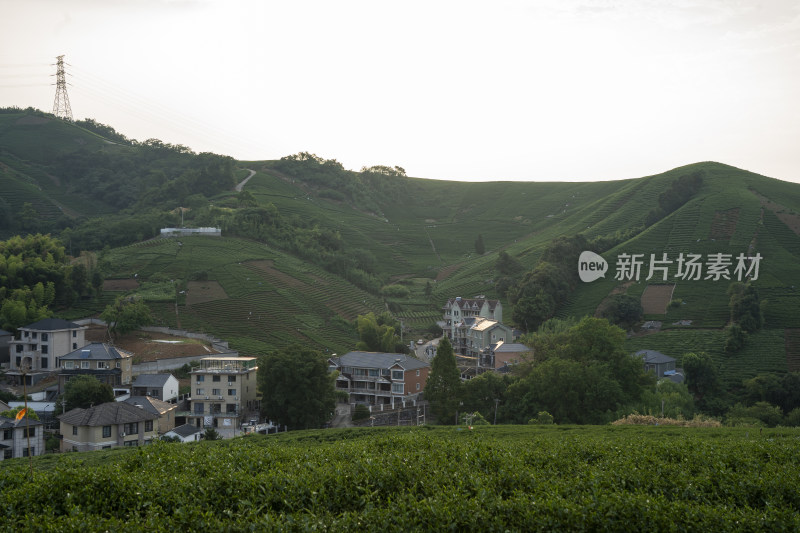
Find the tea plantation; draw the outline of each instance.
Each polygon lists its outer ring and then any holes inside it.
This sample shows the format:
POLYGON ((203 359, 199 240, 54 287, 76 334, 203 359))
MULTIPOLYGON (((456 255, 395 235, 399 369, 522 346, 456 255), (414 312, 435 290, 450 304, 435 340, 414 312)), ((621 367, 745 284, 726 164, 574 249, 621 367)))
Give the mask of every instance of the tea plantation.
POLYGON ((417 427, 310 431, 184 445, 160 443, 140 448, 37 457, 31 479, 27 458, 0 462, 2 531, 308 531, 511 531, 797 531, 800 526, 800 431, 795 429, 753 430, 729 428, 542 426, 487 426, 468 428, 417 427))

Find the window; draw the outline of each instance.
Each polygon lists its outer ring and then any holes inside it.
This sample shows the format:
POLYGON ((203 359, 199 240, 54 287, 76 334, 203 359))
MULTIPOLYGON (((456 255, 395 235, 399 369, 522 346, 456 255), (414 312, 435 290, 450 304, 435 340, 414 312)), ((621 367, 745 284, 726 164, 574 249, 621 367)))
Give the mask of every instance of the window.
POLYGON ((41 368, 44 369, 48 368, 48 358, 46 357, 44 357, 40 359, 41 364, 41 368))
POLYGON ((65 361, 64 366, 65 369, 73 369, 74 366, 74 362, 72 361, 65 361))
POLYGON ((401 370, 392 370, 391 372, 391 376, 392 380, 397 380, 402 381, 404 378, 404 372, 401 370))
POLYGON ((72 345, 72 349, 75 350, 77 349, 77 343, 73 343, 72 345))
POLYGON ((212 381, 215 382, 220 382, 221 378, 219 375, 215 375, 213 376, 212 377, 212 381))
POLYGON ((138 440, 129 440, 131 441, 126 441, 124 442, 124 446, 130 447, 134 447, 138 446, 138 440))
POLYGON ((121 368, 121 364, 120 362, 116 362, 116 368, 119 369, 121 368))
POLYGON ((24 338, 28 338, 30 336, 30 332, 28 331, 23 331, 23 334, 24 338))
POLYGON ((47 341, 49 340, 48 333, 43 332, 41 335, 41 340, 43 341, 47 341))
POLYGON ((90 365, 89 361, 81 361, 81 369, 89 369, 89 365, 90 365))
POLYGON ((196 391, 196 395, 200 396, 205 395, 204 388, 197 388, 196 391))
POLYGON ((4 459, 9 459, 13 458, 13 450, 11 449, 7 449, 5 450, 4 451, 4 459))
POLYGON ((236 408, 236 404, 226 404, 226 412, 229 413, 236 413, 237 409, 236 408))
POLYGON ((30 351, 37 351, 38 349, 38 345, 36 344, 31 344, 30 347, 30 351))
POLYGON ((96 365, 97 369, 104 369, 106 366, 105 362, 101 361, 98 361, 96 365))
POLYGON ((368 371, 368 375, 371 377, 378 377, 379 375, 379 370, 377 369, 369 369, 368 371))
POLYGON ((199 382, 204 382, 205 375, 197 375, 196 377, 196 381, 199 382))
POLYGON ((234 375, 230 375, 232 376, 228 376, 228 382, 231 383, 236 382, 236 376, 234 375))
POLYGON ((9 440, 13 439, 13 429, 5 429, 3 432, 3 440, 9 440))
POLYGON ((153 430, 153 422, 152 420, 148 420, 144 422, 144 431, 147 432, 152 432, 153 430))
POLYGON ((235 389, 228 389, 227 393, 229 397, 230 396, 237 396, 237 390, 235 389))
POLYGON ((17 344, 16 347, 16 352, 19 353, 23 352, 23 345, 21 344, 17 344))
POLYGON ((18 368, 21 364, 21 357, 17 356, 19 357, 16 357, 16 365, 18 368))
POLYGON ((392 393, 397 394, 403 394, 404 390, 404 384, 400 383, 393 383, 392 386, 392 393))
POLYGON ((37 332, 32 332, 31 334, 31 338, 33 339, 37 339, 37 332))
POLYGON ((420 383, 416 383, 416 390, 419 391, 421 387, 420 383))
POLYGON ((23 448, 23 457, 28 457, 29 455, 29 449, 30 451, 30 455, 36 456, 35 455, 35 447, 31 447, 30 449, 28 448, 23 448))
POLYGON ((194 406, 194 413, 197 414, 203 414, 204 412, 204 404, 202 403, 195 403, 194 406))
POLYGON ((78 426, 73 426, 72 429, 72 434, 74 435, 78 435, 78 426))
POLYGON ((72 333, 72 337, 75 338, 76 338, 77 334, 77 331, 73 330, 72 333))
POLYGON ((23 437, 35 437, 36 431, 36 427, 31 427, 27 428, 27 434, 23 428, 23 437))
POLYGON ((105 438, 110 438, 111 436, 111 426, 109 425, 107 426, 103 426, 102 429, 102 437, 105 438))
POLYGON ((123 431, 126 435, 139 433, 138 432, 138 422, 134 422, 132 423, 128 423, 123 425, 123 431))
POLYGON ((418 368, 416 371, 416 376, 419 377, 420 375, 420 371, 418 368))
POLYGON ((217 396, 221 396, 222 394, 221 389, 214 388, 213 390, 212 388, 212 395, 217 396))
POLYGON ((49 350, 49 349, 48 345, 43 344, 41 347, 41 352, 43 355, 47 355, 49 350))

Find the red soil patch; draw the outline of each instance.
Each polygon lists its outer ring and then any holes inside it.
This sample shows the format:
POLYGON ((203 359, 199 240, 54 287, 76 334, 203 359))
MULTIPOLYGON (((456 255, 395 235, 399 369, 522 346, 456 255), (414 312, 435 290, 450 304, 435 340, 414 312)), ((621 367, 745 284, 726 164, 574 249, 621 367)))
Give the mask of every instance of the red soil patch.
POLYGON ((668 305, 671 300, 675 285, 671 284, 668 285, 647 285, 641 299, 644 314, 666 314, 668 305))
POLYGON ((723 240, 731 238, 735 231, 739 216, 740 208, 734 208, 729 210, 716 212, 711 227, 710 238, 723 240))
POLYGON ((127 279, 110 279, 104 280, 103 285, 103 291, 125 291, 137 289, 139 286, 138 280, 131 278, 127 279))
POLYGON ((275 263, 271 260, 261 260, 259 261, 248 261, 245 266, 258 272, 265 279, 274 285, 281 287, 287 287, 300 288, 307 287, 305 283, 272 267, 275 263))
POLYGON ((752 192, 759 197, 761 206, 770 210, 788 227, 796 234, 800 237, 800 215, 789 213, 787 208, 760 195, 754 191, 752 192))
POLYGON ((186 298, 186 305, 189 306, 218 300, 229 299, 227 294, 219 283, 215 281, 191 281, 187 283, 186 298))
MULTIPOLYGON (((114 346, 134 354, 136 363, 181 357, 195 356, 199 358, 209 356, 217 352, 211 347, 210 343, 196 339, 191 339, 153 332, 136 331, 116 338, 114 346), (172 341, 170 342, 156 342, 158 341, 172 341)), ((109 342, 105 326, 90 325, 84 336, 87 342, 109 342)))

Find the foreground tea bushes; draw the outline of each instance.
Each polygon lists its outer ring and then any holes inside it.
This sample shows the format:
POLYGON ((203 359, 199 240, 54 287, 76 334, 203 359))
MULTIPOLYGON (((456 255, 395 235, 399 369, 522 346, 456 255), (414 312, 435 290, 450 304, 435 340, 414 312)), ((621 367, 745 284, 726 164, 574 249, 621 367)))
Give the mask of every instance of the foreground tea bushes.
POLYGON ((501 426, 469 430, 450 428, 328 430, 185 445, 159 444, 132 450, 40 457, 31 482, 26 462, 13 460, 0 465, 0 488, 4 530, 81 531, 275 530, 392 531, 455 529, 460 531, 555 530, 775 531, 800 529, 800 432, 793 430, 759 432, 725 428, 561 427, 541 428, 501 426))

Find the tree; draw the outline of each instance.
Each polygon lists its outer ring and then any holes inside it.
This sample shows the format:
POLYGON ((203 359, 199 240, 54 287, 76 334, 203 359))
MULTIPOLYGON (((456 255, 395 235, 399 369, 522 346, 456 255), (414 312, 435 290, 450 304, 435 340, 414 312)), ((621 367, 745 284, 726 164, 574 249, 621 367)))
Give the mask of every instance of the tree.
POLYGON ((754 286, 748 283, 746 284, 736 282, 730 285, 728 290, 731 321, 740 325, 742 331, 749 333, 761 329, 764 321, 762 307, 764 302, 760 301, 758 292, 754 286))
POLYGON ((611 298, 610 303, 602 310, 602 316, 611 322, 625 328, 629 328, 642 319, 643 315, 643 309, 640 299, 624 294, 618 294, 611 298))
POLYGON ((56 410, 60 412, 77 408, 81 408, 85 409, 94 406, 114 401, 115 397, 112 389, 110 385, 102 383, 93 376, 85 375, 78 375, 69 380, 66 385, 64 394, 59 405, 56 406, 56 410))
POLYGON ((152 321, 150 310, 141 298, 131 297, 118 297, 113 305, 108 305, 99 317, 106 322, 109 334, 113 338, 117 335, 123 335, 151 322, 152 321))
POLYGON ((395 332, 399 330, 400 325, 389 313, 385 312, 377 316, 373 313, 369 313, 365 315, 359 315, 356 320, 356 326, 360 340, 356 345, 356 349, 364 351, 381 352, 390 353, 407 351, 401 342, 399 337, 395 332))
MULTIPOLYGON (((11 419, 15 419, 19 412, 23 409, 25 409, 24 406, 20 406, 1 412, 0 413, 0 417, 3 417, 11 419)), ((28 418, 32 420, 39 420, 37 413, 32 409, 28 408, 22 418, 28 418)))
POLYGON ((222 438, 220 434, 214 429, 214 428, 210 427, 205 430, 203 434, 203 439, 208 441, 221 440, 222 438))
POLYGON ((697 400, 702 400, 705 395, 714 393, 718 388, 718 379, 716 367, 710 356, 704 352, 697 353, 686 353, 683 357, 683 367, 686 373, 686 383, 689 390, 697 400))
POLYGON ((262 397, 261 406, 261 414, 275 423, 286 426, 290 429, 304 429, 317 428, 330 419, 335 408, 336 399, 335 388, 335 374, 329 372, 327 359, 321 352, 296 345, 280 350, 274 351, 259 360, 258 385, 262 397))
POLYGON ((482 234, 479 234, 475 242, 475 250, 478 255, 482 255, 486 252, 485 247, 483 239, 482 234))
POLYGON ((459 405, 462 384, 451 344, 448 337, 444 336, 440 342, 431 364, 431 369, 425 385, 425 397, 430 403, 432 413, 439 424, 449 424, 454 422, 454 418, 459 405))

